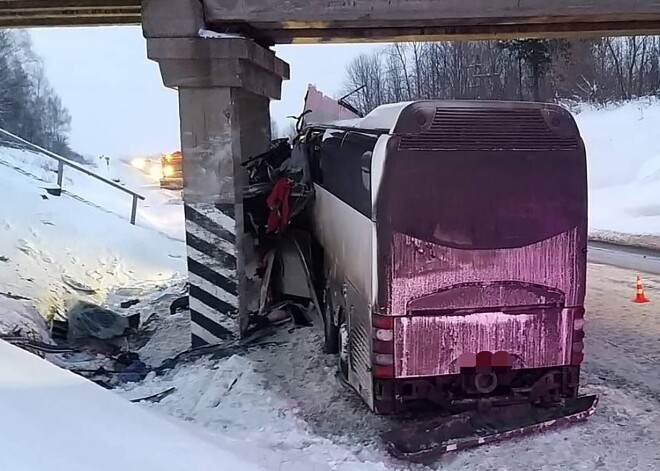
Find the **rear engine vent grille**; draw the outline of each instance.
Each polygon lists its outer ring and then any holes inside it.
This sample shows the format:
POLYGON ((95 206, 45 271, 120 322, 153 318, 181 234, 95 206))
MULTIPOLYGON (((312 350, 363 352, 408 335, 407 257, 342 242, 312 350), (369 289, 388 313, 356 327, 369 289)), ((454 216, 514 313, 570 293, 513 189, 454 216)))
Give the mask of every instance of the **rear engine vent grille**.
POLYGON ((371 365, 371 356, 369 346, 369 340, 367 336, 367 330, 362 322, 356 322, 353 326, 349 339, 350 343, 350 351, 353 356, 353 360, 352 363, 356 365, 371 365))
POLYGON ((567 137, 561 136, 551 130, 538 109, 515 110, 460 108, 437 108, 431 127, 423 133, 405 135, 400 138, 399 149, 414 150, 452 150, 469 151, 492 150, 576 150, 578 146, 577 136, 567 137))

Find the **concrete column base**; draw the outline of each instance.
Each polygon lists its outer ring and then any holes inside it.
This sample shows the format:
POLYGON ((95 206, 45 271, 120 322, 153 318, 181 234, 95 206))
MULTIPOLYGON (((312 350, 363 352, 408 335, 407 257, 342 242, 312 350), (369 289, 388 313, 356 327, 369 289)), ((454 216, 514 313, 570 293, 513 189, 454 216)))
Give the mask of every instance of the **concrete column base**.
POLYGON ((178 88, 180 111, 187 249, 189 274, 192 346, 197 347, 229 341, 245 333, 249 314, 258 308, 260 280, 256 276, 257 261, 254 241, 244 228, 243 205, 243 189, 248 182, 247 173, 241 163, 267 150, 270 143, 270 123, 269 106, 271 98, 279 98, 282 79, 288 78, 288 66, 267 50, 246 39, 148 38, 148 56, 159 63, 165 85, 178 88))
POLYGON ((239 330, 238 326, 239 310, 239 294, 238 265, 236 255, 236 223, 234 217, 235 213, 234 204, 194 203, 185 203, 187 255, 189 279, 189 300, 191 316, 192 347, 219 343, 225 340, 231 340, 239 330))

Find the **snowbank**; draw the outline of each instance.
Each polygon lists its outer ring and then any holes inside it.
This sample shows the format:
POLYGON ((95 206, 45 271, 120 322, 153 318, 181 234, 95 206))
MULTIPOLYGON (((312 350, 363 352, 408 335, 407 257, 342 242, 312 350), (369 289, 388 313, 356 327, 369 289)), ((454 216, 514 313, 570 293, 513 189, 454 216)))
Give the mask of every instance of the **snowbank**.
POLYGON ((584 106, 575 116, 587 148, 590 192, 590 233, 592 237, 615 242, 660 248, 660 100, 645 99, 601 109, 584 106))
POLYGON ((45 469, 56 471, 165 471, 190 470, 209 471, 221 469, 249 471, 257 471, 263 469, 249 452, 239 457, 225 448, 220 437, 212 436, 190 424, 178 423, 126 401, 113 393, 0 340, 0 440, 3 444, 0 454, 0 470, 33 471, 45 469))
POLYGON ((317 338, 310 329, 296 331, 292 338, 286 335, 278 338, 284 343, 243 356, 235 355, 221 360, 203 359, 193 364, 183 364, 166 377, 149 376, 142 384, 128 386, 122 395, 129 399, 144 397, 175 387, 176 391, 157 404, 144 403, 145 407, 200 425, 217 436, 223 444, 228 436, 233 439, 232 449, 241 454, 249 454, 271 471, 382 471, 407 468, 392 465, 376 448, 379 418, 369 412, 361 402, 341 387, 334 378, 336 370, 331 357, 321 354, 317 338))
POLYGON ((206 358, 191 364, 183 364, 166 376, 151 377, 120 394, 131 399, 158 393, 174 387, 176 391, 157 404, 144 403, 146 407, 202 426, 238 453, 251 456, 270 471, 375 471, 416 469, 420 471, 497 470, 582 469, 587 470, 656 469, 660 416, 651 399, 636 395, 634 390, 618 389, 594 376, 584 375, 583 380, 594 383, 584 386, 582 393, 600 395, 601 402, 595 416, 587 422, 567 428, 454 455, 430 467, 414 466, 394 460, 386 452, 379 439, 380 433, 398 424, 396 420, 374 415, 363 405, 362 401, 336 382, 334 356, 321 354, 321 339, 310 329, 297 329, 292 332, 281 331, 275 340, 282 343, 241 355, 220 359, 206 358))
MULTIPOLYGON (((121 162, 110 168, 116 171, 120 180, 136 180, 133 188, 144 193, 148 200, 138 209, 138 226, 129 225, 130 197, 125 200, 121 192, 70 169, 66 170, 64 186, 70 193, 57 197, 48 195, 44 189, 51 186, 56 177, 50 159, 34 153, 5 148, 0 148, 0 258, 0 290, 25 306, 34 306, 44 317, 63 312, 69 300, 83 298, 91 302, 102 303, 110 287, 145 281, 165 281, 186 272, 182 202, 149 182, 140 181, 140 175, 121 162), (174 199, 176 204, 170 204, 169 199, 174 199)), ((0 304, 8 297, 0 295, 0 304)))

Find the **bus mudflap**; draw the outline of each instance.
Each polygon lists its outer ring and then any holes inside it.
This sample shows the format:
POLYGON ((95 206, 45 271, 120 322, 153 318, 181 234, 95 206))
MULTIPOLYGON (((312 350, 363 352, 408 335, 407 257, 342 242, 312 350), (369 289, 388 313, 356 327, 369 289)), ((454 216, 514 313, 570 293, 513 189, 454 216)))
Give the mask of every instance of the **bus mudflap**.
POLYGON ((392 456, 412 462, 428 464, 436 460, 445 454, 513 438, 546 431, 585 420, 595 413, 599 398, 593 395, 574 398, 567 398, 558 403, 548 406, 534 406, 528 401, 482 410, 476 410, 414 423, 383 433, 382 438, 392 456))

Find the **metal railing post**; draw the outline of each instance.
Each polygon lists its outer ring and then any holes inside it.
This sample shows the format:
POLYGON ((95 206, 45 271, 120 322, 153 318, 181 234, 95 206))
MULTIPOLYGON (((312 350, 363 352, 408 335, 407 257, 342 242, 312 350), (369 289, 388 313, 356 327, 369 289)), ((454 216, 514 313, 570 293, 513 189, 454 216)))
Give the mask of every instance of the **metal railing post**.
POLYGON ((135 192, 124 187, 118 183, 96 174, 87 168, 79 164, 32 143, 1 128, 0 129, 0 134, 4 135, 46 156, 54 159, 58 161, 57 182, 60 192, 62 191, 64 166, 67 166, 86 175, 103 182, 111 187, 123 192, 130 194, 132 198, 131 224, 135 226, 138 200, 144 200, 145 197, 135 192))
POLYGON ((137 209, 138 199, 136 195, 133 195, 132 202, 132 208, 130 221, 134 226, 136 222, 136 217, 137 209))
POLYGON ((64 189, 63 188, 63 180, 64 162, 62 161, 58 161, 57 182, 57 184, 60 190, 64 189))

